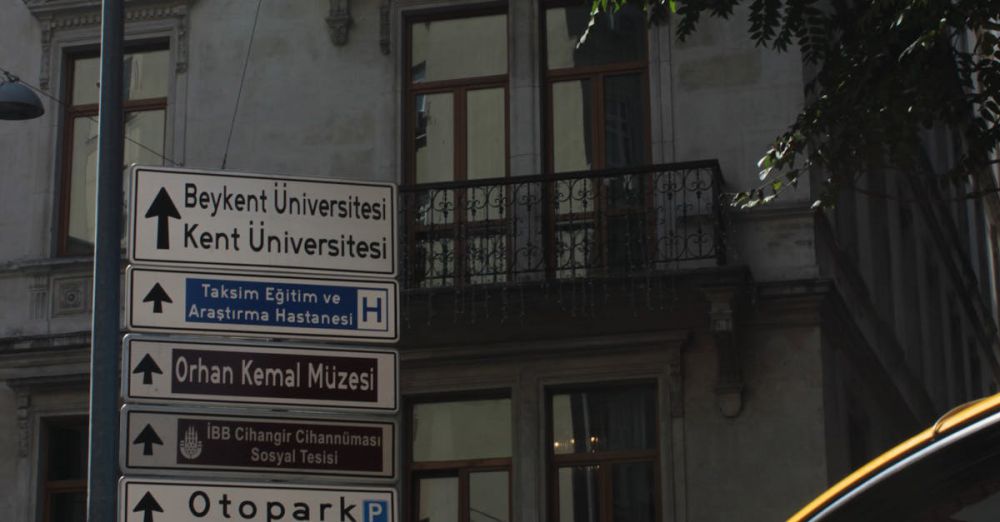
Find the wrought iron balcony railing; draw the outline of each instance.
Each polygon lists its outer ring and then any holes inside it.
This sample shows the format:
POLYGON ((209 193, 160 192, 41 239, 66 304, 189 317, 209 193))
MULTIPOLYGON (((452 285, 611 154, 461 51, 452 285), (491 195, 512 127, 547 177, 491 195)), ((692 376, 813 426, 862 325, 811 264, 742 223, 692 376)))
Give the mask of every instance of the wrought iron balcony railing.
POLYGON ((403 287, 408 289, 503 284, 543 280, 628 275, 723 264, 725 260, 722 212, 720 201, 721 171, 716 160, 632 168, 414 185, 401 188, 403 234, 402 257, 403 287))

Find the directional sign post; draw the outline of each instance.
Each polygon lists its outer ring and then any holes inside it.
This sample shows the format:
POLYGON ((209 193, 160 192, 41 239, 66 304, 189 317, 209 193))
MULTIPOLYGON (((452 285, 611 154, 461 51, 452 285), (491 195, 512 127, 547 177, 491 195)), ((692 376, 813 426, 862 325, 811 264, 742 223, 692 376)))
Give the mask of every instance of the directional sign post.
POLYGON ((250 268, 266 271, 320 272, 393 278, 396 273, 395 185, 390 184, 252 175, 137 166, 132 169, 129 225, 130 259, 135 264, 154 263, 223 268, 250 268))
POLYGON ((135 479, 123 478, 119 483, 119 522, 230 522, 234 520, 253 522, 309 521, 316 522, 398 522, 396 492, 391 488, 333 487, 286 485, 271 483, 236 483, 135 479))
POLYGON ((137 472, 207 472, 216 477, 220 472, 292 474, 391 479, 395 473, 395 424, 391 422, 335 421, 267 416, 244 416, 219 413, 206 414, 126 406, 122 412, 122 469, 137 472))
POLYGON ((130 335, 126 337, 123 360, 123 395, 129 402, 152 402, 175 401, 202 403, 235 403, 284 406, 288 407, 356 410, 390 413, 396 411, 398 403, 398 361, 396 352, 391 350, 353 350, 318 347, 284 347, 279 345, 227 344, 150 339, 130 335))
POLYGON ((124 339, 119 449, 122 472, 171 476, 182 480, 122 478, 119 484, 119 522, 258 521, 397 522, 396 489, 262 483, 190 482, 190 476, 248 478, 259 480, 392 483, 397 480, 398 454, 397 422, 390 416, 399 412, 399 361, 395 350, 292 345, 272 338, 302 338, 345 343, 391 343, 398 340, 396 188, 391 184, 308 178, 296 178, 138 166, 130 173, 126 326, 129 331, 214 336, 203 341, 129 334, 124 339), (270 338, 267 344, 224 340, 220 337, 270 338), (236 405, 242 412, 217 408, 236 405))
POLYGON ((127 326, 134 331, 189 333, 219 333, 248 336, 320 338, 327 340, 355 340, 391 343, 397 339, 397 284, 393 281, 376 281, 243 275, 213 272, 186 272, 130 267, 127 271, 128 304, 127 309, 127 326))

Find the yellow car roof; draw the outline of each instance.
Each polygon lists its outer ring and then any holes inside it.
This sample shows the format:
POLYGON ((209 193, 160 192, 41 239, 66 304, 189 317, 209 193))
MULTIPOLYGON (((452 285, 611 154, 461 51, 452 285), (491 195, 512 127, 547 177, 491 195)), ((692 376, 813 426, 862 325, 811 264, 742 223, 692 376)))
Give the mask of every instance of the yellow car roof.
POLYGON ((832 502, 902 458, 933 443, 943 435, 960 429, 985 416, 1000 410, 1000 392, 998 394, 961 405, 942 416, 935 424, 875 458, 841 480, 789 518, 787 522, 802 522, 808 520, 832 502))

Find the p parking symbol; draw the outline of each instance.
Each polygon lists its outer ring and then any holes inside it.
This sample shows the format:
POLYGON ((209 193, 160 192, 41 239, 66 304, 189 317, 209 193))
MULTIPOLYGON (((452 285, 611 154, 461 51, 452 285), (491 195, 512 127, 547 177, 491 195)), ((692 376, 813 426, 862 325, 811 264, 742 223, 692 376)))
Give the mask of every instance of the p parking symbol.
POLYGON ((362 522, 389 522, 389 505, 388 501, 372 500, 366 500, 362 502, 362 522))

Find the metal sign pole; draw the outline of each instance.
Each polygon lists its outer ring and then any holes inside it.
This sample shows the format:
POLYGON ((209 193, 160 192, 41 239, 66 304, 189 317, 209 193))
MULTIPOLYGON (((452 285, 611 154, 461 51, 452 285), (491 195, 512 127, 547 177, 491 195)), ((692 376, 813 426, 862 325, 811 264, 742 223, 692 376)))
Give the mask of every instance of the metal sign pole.
POLYGON ((122 171, 124 159, 123 82, 124 0, 102 0, 102 25, 98 173, 96 195, 96 232, 94 257, 92 338, 91 342, 88 497, 88 521, 93 522, 107 522, 115 520, 118 470, 118 434, 120 315, 120 301, 122 193, 122 171))

